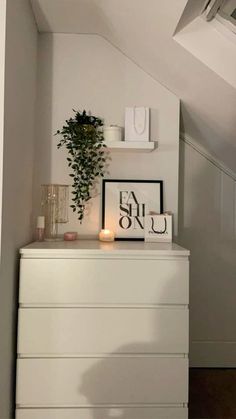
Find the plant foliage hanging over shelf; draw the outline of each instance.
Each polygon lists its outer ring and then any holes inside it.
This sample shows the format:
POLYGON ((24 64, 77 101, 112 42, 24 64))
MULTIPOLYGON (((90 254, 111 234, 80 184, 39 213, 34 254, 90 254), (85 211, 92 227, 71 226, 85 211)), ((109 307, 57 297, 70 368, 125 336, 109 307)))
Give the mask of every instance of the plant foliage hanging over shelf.
POLYGON ((68 165, 74 172, 69 174, 73 179, 73 189, 72 193, 73 195, 71 209, 78 214, 78 218, 81 223, 84 217, 86 204, 91 198, 91 193, 97 179, 104 176, 106 159, 106 146, 104 143, 103 130, 102 132, 103 121, 99 118, 95 116, 87 114, 86 109, 81 112, 73 110, 75 114, 74 118, 66 119, 66 123, 61 130, 57 130, 56 135, 61 135, 62 137, 57 146, 59 148, 65 146, 68 152, 69 156, 67 159, 68 165))

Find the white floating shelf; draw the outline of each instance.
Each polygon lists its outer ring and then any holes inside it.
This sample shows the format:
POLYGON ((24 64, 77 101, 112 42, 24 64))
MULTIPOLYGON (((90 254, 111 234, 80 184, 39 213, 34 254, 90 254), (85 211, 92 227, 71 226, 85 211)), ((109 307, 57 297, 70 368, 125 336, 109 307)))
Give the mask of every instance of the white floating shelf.
POLYGON ((156 141, 151 141, 153 142, 147 141, 107 141, 105 143, 108 148, 112 150, 121 151, 127 151, 146 152, 150 152, 154 150, 158 146, 158 142, 156 141))

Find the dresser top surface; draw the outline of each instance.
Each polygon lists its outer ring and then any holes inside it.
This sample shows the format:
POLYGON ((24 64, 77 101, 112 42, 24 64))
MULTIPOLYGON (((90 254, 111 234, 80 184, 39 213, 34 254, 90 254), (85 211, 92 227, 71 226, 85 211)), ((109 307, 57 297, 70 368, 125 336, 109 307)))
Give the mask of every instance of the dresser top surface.
POLYGON ((147 243, 140 241, 117 241, 109 243, 110 242, 101 242, 97 240, 78 240, 74 241, 44 242, 34 242, 19 250, 22 257, 55 257, 82 257, 87 255, 100 257, 113 256, 130 256, 134 255, 139 256, 189 256, 190 252, 187 250, 174 243, 147 243))

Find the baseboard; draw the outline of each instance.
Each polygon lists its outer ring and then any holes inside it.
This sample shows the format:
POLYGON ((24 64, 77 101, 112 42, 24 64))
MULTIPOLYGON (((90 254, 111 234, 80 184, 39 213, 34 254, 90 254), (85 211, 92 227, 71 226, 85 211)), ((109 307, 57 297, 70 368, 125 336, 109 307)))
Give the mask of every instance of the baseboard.
POLYGON ((236 368, 236 342, 218 342, 210 341, 212 342, 197 341, 193 341, 190 345, 190 367, 217 368, 236 368))

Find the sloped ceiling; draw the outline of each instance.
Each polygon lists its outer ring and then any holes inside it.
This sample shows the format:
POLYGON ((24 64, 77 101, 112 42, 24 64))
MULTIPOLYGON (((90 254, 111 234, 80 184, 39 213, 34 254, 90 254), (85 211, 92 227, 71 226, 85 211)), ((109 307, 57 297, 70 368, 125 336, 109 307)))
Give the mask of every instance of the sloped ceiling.
POLYGON ((191 12, 185 14, 187 20, 191 13, 197 14, 205 0, 190 0, 187 4, 187 0, 38 0, 32 0, 32 4, 39 30, 45 32, 84 33, 91 33, 98 34, 104 37, 152 76, 178 96, 182 100, 181 111, 181 128, 185 135, 190 136, 206 148, 229 168, 236 171, 236 90, 214 72, 181 46, 172 38, 186 5, 191 12))

